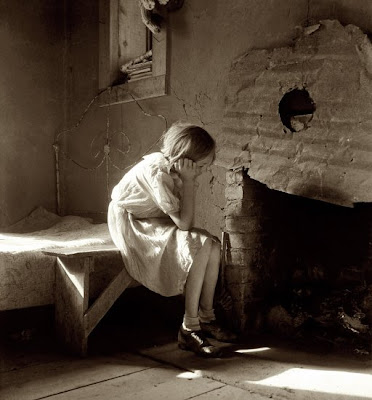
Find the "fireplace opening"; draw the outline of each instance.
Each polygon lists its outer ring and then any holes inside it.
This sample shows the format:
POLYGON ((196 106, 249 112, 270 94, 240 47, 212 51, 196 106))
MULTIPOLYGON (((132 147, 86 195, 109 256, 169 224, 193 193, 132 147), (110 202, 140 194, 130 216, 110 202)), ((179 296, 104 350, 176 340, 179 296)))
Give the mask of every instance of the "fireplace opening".
POLYGON ((326 345, 336 350, 349 351, 362 355, 371 355, 372 299, 371 236, 372 206, 368 203, 360 203, 351 208, 293 195, 273 190, 253 179, 244 171, 231 172, 227 180, 226 229, 229 235, 229 246, 227 255, 226 278, 241 329, 261 330, 299 342, 326 345))
POLYGON ((372 354, 372 196, 370 131, 371 76, 365 73, 372 48, 367 36, 355 25, 343 25, 337 20, 322 20, 319 24, 303 31, 290 46, 271 49, 251 49, 233 63, 229 72, 222 131, 219 136, 225 151, 220 152, 221 163, 231 169, 226 174, 224 233, 228 235, 224 277, 233 301, 236 327, 241 331, 267 329, 293 339, 306 338, 340 348, 351 348, 356 352, 372 354))
POLYGON ((279 104, 279 115, 284 126, 292 132, 299 132, 308 128, 308 125, 313 117, 316 107, 314 102, 306 89, 293 89, 285 94, 282 98, 279 104))
POLYGON ((372 289, 367 267, 369 260, 369 225, 365 205, 359 204, 352 209, 323 202, 282 193, 274 193, 281 210, 279 215, 271 215, 271 233, 274 237, 272 244, 276 254, 276 261, 271 270, 267 271, 273 283, 267 295, 269 300, 266 322, 268 328, 280 334, 289 335, 301 340, 307 340, 340 348, 350 349, 361 354, 369 354, 371 347, 372 306, 371 301, 372 289))

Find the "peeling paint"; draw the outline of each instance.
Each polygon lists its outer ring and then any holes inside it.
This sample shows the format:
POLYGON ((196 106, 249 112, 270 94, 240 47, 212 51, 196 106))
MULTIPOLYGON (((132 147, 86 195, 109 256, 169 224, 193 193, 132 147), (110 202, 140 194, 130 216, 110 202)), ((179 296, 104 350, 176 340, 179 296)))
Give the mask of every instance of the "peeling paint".
POLYGON ((225 129, 229 137, 223 140, 224 156, 229 168, 246 167, 251 177, 273 189, 351 207, 354 202, 372 202, 372 161, 370 104, 372 100, 372 46, 368 38, 358 27, 349 25, 345 28, 336 20, 323 20, 319 24, 304 28, 292 47, 252 51, 237 60, 231 68, 225 114, 225 129), (284 127, 279 117, 278 108, 282 96, 294 89, 307 90, 317 106, 305 129, 291 131, 284 127))

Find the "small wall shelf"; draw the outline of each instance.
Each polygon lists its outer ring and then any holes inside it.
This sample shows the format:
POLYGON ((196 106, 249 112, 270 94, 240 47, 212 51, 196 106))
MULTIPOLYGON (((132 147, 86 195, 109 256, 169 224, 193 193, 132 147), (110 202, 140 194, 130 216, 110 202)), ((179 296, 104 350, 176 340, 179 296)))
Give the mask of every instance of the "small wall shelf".
POLYGON ((152 37, 151 43, 152 57, 152 75, 137 80, 115 85, 114 82, 120 81, 121 73, 120 66, 132 58, 137 57, 149 50, 146 38, 146 28, 140 17, 140 12, 138 4, 132 0, 100 0, 99 41, 99 89, 102 90, 111 87, 111 91, 103 92, 100 103, 102 106, 112 104, 162 96, 167 94, 166 68, 167 64, 167 29, 164 23, 160 32, 152 37), (127 34, 128 38, 123 38, 123 29, 127 34), (141 41, 135 39, 139 37, 144 37, 141 41), (128 29, 128 21, 132 25, 128 29))

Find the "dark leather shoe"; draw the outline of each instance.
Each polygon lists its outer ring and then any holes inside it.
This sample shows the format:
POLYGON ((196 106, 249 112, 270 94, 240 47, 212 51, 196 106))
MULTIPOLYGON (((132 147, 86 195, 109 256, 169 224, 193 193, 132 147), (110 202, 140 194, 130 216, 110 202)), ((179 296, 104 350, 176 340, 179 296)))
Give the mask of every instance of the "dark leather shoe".
POLYGON ((178 345, 180 349, 191 351, 195 353, 196 355, 204 357, 219 357, 221 353, 219 348, 212 345, 205 336, 202 331, 187 331, 181 326, 178 333, 178 345))
POLYGON ((200 322, 200 324, 202 331, 207 337, 211 337, 219 341, 224 342, 232 343, 236 341, 238 336, 234 333, 225 329, 218 324, 215 320, 208 323, 204 323, 200 322))

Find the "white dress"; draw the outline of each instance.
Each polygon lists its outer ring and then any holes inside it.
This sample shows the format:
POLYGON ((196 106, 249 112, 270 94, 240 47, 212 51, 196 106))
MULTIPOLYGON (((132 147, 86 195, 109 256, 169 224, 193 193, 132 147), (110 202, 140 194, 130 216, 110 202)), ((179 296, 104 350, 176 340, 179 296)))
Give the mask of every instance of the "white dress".
POLYGON ((193 229, 186 231, 179 230, 168 214, 179 211, 181 202, 182 182, 177 173, 171 172, 169 163, 162 153, 158 152, 147 156, 130 170, 113 189, 112 198, 108 211, 108 225, 112 239, 121 252, 128 273, 137 281, 151 290, 165 296, 173 296, 183 293, 187 276, 196 254, 208 237, 219 240, 207 232, 199 229, 193 229))

